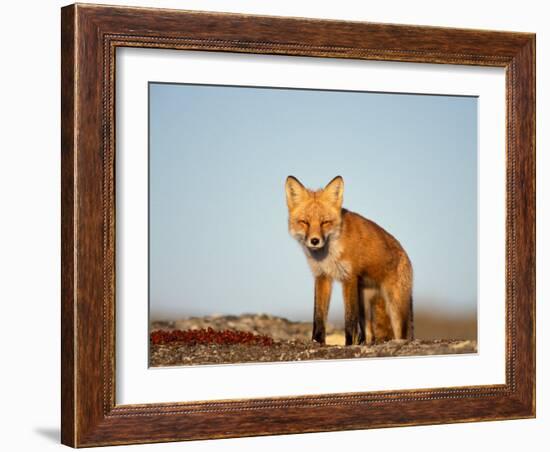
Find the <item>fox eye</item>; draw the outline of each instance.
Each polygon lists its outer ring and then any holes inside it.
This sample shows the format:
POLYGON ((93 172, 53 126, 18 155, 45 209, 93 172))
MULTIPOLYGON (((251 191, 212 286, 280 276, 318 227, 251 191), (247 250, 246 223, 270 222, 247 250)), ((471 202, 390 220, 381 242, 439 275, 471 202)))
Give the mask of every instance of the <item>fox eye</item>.
POLYGON ((303 220, 298 220, 298 224, 299 224, 303 226, 309 226, 309 223, 307 221, 303 220))
POLYGON ((328 220, 326 220, 322 222, 321 225, 322 226, 330 226, 332 223, 332 221, 328 220))

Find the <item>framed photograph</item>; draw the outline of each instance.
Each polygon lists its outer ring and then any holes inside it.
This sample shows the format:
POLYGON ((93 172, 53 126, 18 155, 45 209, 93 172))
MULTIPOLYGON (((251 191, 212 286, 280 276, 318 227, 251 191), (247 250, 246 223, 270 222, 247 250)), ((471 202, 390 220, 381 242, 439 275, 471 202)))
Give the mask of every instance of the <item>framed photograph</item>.
POLYGON ((535 417, 535 38, 534 34, 77 4, 62 9, 62 443, 78 447, 535 417))

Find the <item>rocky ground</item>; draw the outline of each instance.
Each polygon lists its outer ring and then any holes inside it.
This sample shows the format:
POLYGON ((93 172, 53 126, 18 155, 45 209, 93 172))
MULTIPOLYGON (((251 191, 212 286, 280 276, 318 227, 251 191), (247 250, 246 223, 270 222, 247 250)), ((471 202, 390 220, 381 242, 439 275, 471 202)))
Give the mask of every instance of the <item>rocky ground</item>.
POLYGON ((345 347, 343 331, 329 324, 327 330, 327 345, 323 346, 311 341, 311 322, 293 322, 283 318, 264 314, 245 314, 240 316, 227 316, 217 315, 205 317, 192 317, 175 321, 155 321, 151 323, 151 331, 166 330, 198 330, 211 327, 215 330, 243 331, 270 337, 274 341, 273 345, 223 344, 211 344, 189 345, 176 342, 162 345, 150 345, 150 365, 154 367, 162 366, 256 362, 296 361, 326 359, 342 359, 376 357, 431 355, 474 353, 478 350, 476 341, 468 340, 392 341, 369 346, 359 345, 345 347))

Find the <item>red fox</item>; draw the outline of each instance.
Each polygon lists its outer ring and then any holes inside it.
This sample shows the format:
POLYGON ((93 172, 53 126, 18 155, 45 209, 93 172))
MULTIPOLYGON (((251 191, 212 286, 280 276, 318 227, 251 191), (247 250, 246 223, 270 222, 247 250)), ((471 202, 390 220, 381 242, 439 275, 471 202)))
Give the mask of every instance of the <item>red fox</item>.
POLYGON ((315 191, 307 189, 294 176, 288 176, 286 182, 286 197, 289 214, 288 224, 290 234, 301 244, 315 279, 314 314, 312 340, 325 344, 326 324, 333 281, 338 281, 342 283, 345 314, 345 345, 362 344, 372 344, 376 340, 413 339, 412 298, 412 265, 404 249, 394 237, 377 224, 355 213, 342 208, 344 185, 343 177, 338 176, 328 183, 324 189, 315 191))

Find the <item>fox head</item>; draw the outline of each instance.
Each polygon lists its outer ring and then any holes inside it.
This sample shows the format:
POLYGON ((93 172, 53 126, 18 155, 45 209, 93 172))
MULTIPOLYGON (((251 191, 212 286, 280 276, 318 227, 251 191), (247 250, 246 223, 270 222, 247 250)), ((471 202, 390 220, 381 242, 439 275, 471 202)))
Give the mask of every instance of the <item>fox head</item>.
POLYGON ((328 183, 324 189, 313 191, 304 187, 296 177, 288 176, 285 184, 287 205, 289 212, 289 232, 298 242, 313 252, 322 250, 331 238, 337 238, 340 233, 342 222, 342 209, 344 182, 341 176, 337 176, 328 183))

